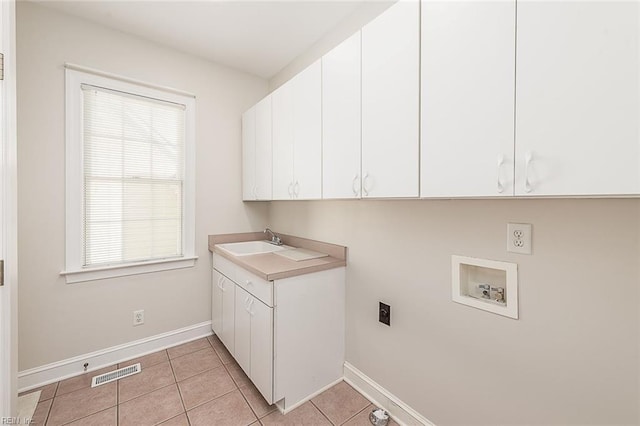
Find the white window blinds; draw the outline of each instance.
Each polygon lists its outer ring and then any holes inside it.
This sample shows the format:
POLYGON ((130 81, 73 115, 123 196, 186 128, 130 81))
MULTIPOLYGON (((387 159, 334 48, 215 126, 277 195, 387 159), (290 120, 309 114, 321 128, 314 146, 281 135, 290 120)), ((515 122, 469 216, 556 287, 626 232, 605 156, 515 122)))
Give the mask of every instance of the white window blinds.
POLYGON ((179 257, 183 256, 183 211, 185 130, 185 106, 84 84, 82 86, 83 140, 83 224, 82 247, 83 267, 109 265, 179 257))

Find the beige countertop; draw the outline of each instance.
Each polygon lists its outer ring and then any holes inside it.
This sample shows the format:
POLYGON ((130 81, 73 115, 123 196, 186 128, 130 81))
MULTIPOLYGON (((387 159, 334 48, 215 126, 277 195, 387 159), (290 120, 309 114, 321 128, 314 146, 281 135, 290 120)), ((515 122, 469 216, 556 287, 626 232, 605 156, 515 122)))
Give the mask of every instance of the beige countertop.
POLYGON ((210 235, 208 243, 211 252, 221 256, 268 281, 292 277, 309 273, 346 266, 346 247, 287 235, 278 234, 285 245, 297 248, 302 248, 328 254, 328 257, 298 261, 291 260, 271 253, 267 253, 243 256, 235 256, 215 246, 219 244, 248 241, 266 240, 264 233, 242 233, 234 234, 210 235))

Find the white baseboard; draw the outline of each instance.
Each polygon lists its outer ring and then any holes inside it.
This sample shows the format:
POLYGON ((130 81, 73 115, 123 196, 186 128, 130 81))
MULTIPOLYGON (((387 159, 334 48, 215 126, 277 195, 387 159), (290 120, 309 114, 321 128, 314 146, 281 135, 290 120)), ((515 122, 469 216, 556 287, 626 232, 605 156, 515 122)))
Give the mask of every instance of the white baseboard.
POLYGON ((352 365, 345 361, 344 368, 344 380, 376 405, 388 411, 394 420, 401 425, 429 425, 433 426, 434 424, 399 399, 394 395, 374 381, 352 365))
POLYGON ((87 373, 92 371, 152 353, 164 349, 204 337, 212 334, 211 321, 201 323, 157 335, 90 353, 19 372, 18 377, 18 388, 20 392, 32 389, 85 373, 83 364, 88 363, 87 373))

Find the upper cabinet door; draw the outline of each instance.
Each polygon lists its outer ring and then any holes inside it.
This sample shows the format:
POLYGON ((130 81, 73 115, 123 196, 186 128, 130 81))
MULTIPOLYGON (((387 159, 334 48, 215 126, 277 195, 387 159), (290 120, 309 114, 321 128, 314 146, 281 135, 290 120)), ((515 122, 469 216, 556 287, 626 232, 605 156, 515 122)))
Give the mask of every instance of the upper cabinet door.
POLYGON ((273 174, 273 184, 272 191, 274 200, 284 200, 293 198, 293 145, 294 141, 293 132, 293 109, 292 86, 291 82, 288 82, 272 93, 272 139, 273 155, 272 160, 273 174))
POLYGON ((397 2, 362 29, 362 155, 363 197, 417 197, 419 193, 419 14, 419 2, 407 0, 397 2))
POLYGON ((323 198, 359 198, 361 187, 361 173, 360 169, 361 157, 361 34, 358 32, 325 55, 322 59, 322 158, 323 198))
MULTIPOLYGON (((421 197, 513 196, 515 57, 515 1, 486 2, 468 1, 427 1, 422 2, 421 59, 422 63, 421 108, 421 197)), ((538 31, 543 32, 545 27, 538 25, 538 31)))
POLYGON ((255 139, 255 195, 257 200, 271 200, 272 196, 272 111, 271 96, 268 96, 255 106, 255 126, 256 130, 255 139))
POLYGON ((640 193, 639 110, 639 7, 637 2, 608 1, 596 2, 556 1, 552 2, 518 1, 517 22, 516 152, 516 195, 596 195, 640 193))
POLYGON ((322 142, 321 135, 322 128, 321 103, 321 63, 319 59, 291 80, 293 95, 293 162, 294 180, 293 191, 295 199, 321 199, 322 142))
POLYGON ((242 182, 243 200, 256 200, 255 190, 256 156, 255 146, 256 132, 256 107, 254 106, 242 115, 242 182))

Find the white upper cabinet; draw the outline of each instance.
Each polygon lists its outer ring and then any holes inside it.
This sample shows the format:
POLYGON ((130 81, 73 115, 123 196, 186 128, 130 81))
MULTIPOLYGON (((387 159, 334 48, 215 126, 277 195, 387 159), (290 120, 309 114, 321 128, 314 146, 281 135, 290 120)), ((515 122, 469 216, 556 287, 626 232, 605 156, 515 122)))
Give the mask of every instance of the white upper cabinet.
MULTIPOLYGON (((422 1, 421 59, 422 63, 421 107, 421 197, 513 196, 515 64, 515 0, 486 2, 468 1, 422 1)), ((538 26, 538 31, 545 31, 543 26, 538 26)))
POLYGON ((272 93, 272 116, 273 154, 272 158, 273 176, 273 200, 279 200, 293 199, 293 194, 292 190, 293 182, 293 112, 292 87, 291 82, 287 82, 272 93))
POLYGON ((272 196, 272 114, 271 95, 256 104, 256 115, 255 124, 256 128, 255 147, 255 195, 257 200, 271 200, 272 196))
POLYGON ((293 191, 295 199, 319 199, 322 195, 322 119, 321 62, 318 60, 292 79, 293 89, 294 163, 294 180, 293 191))
POLYGON ((255 189, 256 155, 255 145, 256 135, 256 105, 251 108, 242 115, 242 182, 243 200, 256 200, 255 189))
POLYGON ((362 29, 362 168, 363 180, 362 185, 363 197, 417 197, 419 193, 419 25, 419 2, 407 0, 397 2, 362 29))
POLYGON ((358 32, 322 57, 322 162, 323 198, 337 199, 342 198, 359 198, 361 189, 361 34, 358 32))
POLYGON ((243 200, 270 200, 272 196, 272 128, 271 105, 271 96, 268 96, 242 115, 242 126, 243 190, 243 200))
POLYGON ((516 152, 516 194, 537 196, 640 194, 640 144, 638 122, 639 112, 639 6, 637 2, 600 1, 560 2, 518 1, 517 21, 516 152))
POLYGON ((273 200, 294 199, 314 199, 321 198, 321 130, 321 66, 319 60, 278 89, 272 94, 273 140, 273 200))

